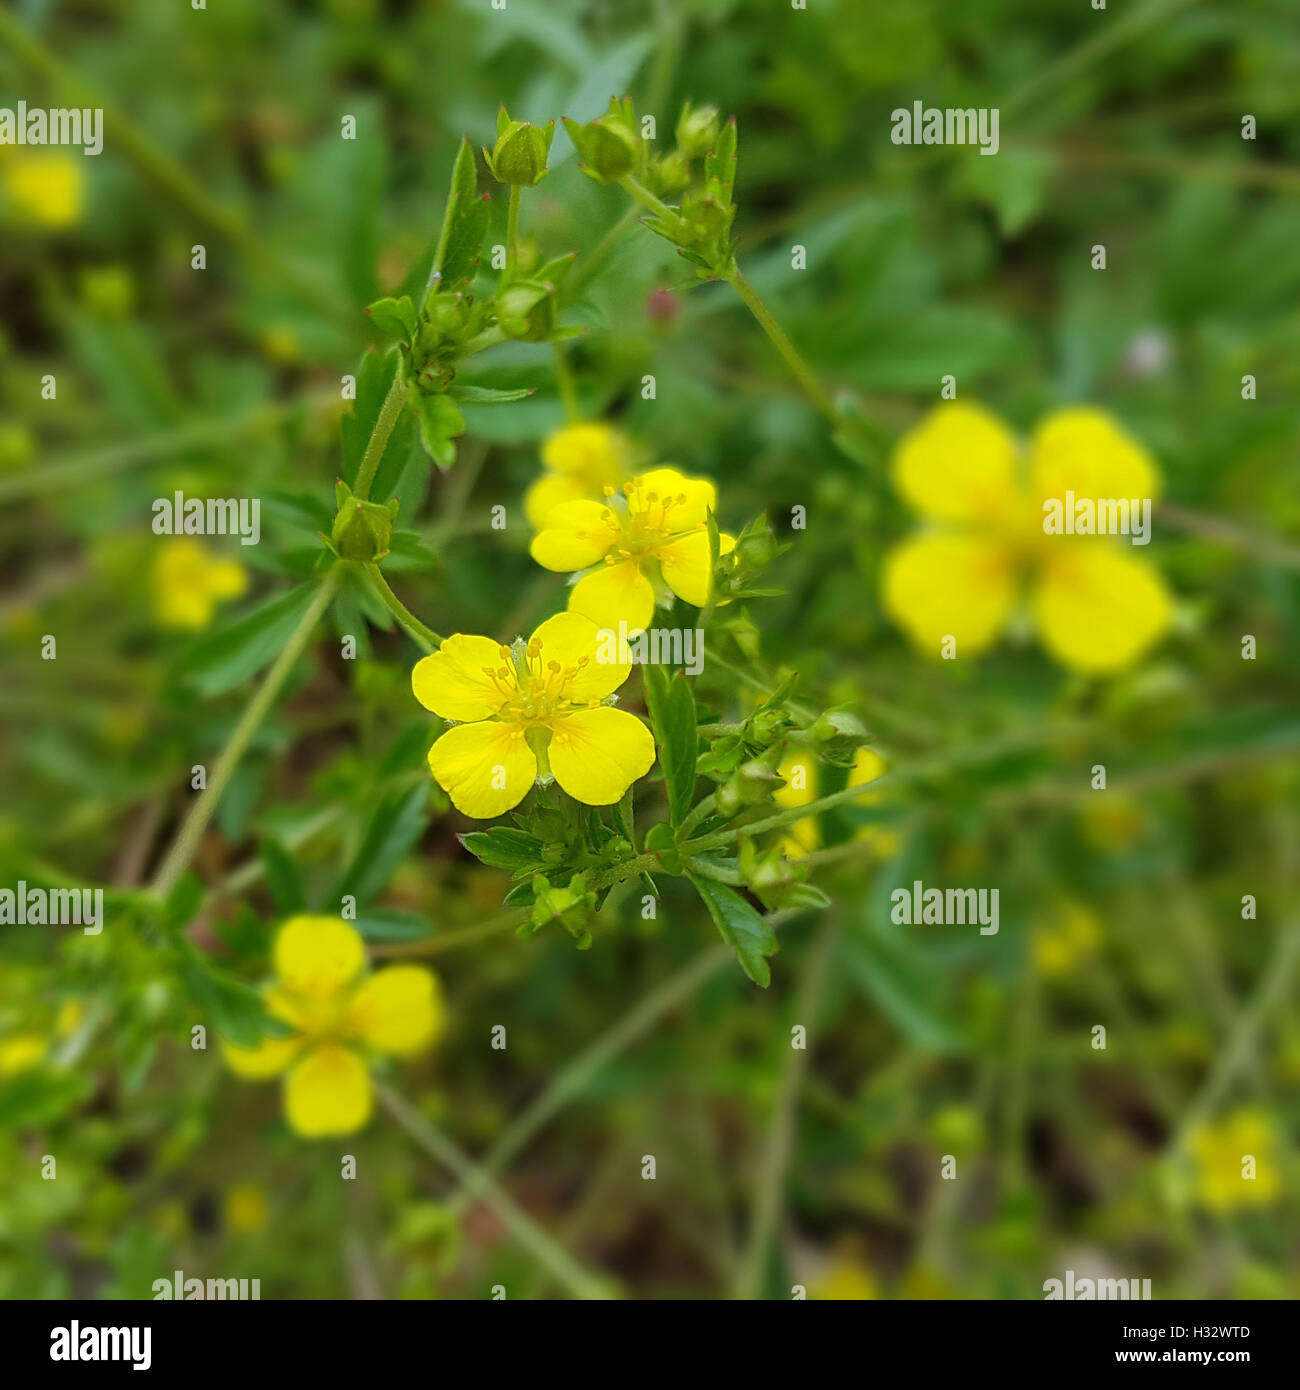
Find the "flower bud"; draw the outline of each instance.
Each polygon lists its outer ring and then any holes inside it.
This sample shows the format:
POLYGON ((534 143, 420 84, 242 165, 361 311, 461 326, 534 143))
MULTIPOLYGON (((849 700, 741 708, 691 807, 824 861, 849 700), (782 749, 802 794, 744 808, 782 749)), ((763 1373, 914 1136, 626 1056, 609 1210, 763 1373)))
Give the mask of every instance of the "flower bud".
POLYGON ((719 113, 716 107, 706 106, 692 110, 689 100, 683 108, 676 127, 676 138, 678 150, 684 158, 688 160, 700 157, 711 152, 716 144, 719 126, 719 113))
POLYGON ((583 125, 564 117, 565 127, 581 159, 583 172, 601 183, 615 182, 636 169, 641 153, 641 140, 620 116, 609 114, 583 125))
POLYGON ((865 727, 855 715, 844 709, 834 709, 824 712, 808 730, 809 737, 820 756, 827 761, 842 766, 851 765, 859 748, 868 742, 869 736, 865 727))
POLYGON ((498 118, 498 136, 493 151, 483 150, 489 169, 498 182, 513 186, 530 187, 536 185, 547 171, 546 161, 554 133, 554 120, 540 128, 525 122, 511 121, 503 106, 498 118))
POLYGON ((372 563, 387 554, 399 505, 395 498, 385 505, 355 499, 347 485, 341 479, 336 486, 337 512, 330 539, 333 548, 342 558, 362 563, 372 563))
POLYGON ((547 341, 554 328, 554 312, 551 286, 534 281, 515 280, 502 289, 496 300, 498 319, 502 332, 512 339, 533 342, 547 341))

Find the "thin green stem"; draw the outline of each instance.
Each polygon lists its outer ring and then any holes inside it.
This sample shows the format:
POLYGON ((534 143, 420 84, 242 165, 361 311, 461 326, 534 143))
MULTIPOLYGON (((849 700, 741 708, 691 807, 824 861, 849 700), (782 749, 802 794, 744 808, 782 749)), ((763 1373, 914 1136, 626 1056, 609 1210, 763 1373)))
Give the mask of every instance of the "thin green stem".
POLYGON ((369 563, 364 565, 366 575, 377 594, 417 644, 427 652, 433 652, 441 646, 443 639, 415 617, 395 595, 377 564, 369 563))
POLYGON ((308 642, 317 624, 332 599, 342 573, 341 566, 336 565, 326 574, 311 603, 250 701, 220 754, 204 790, 192 806, 155 876, 151 888, 158 896, 166 896, 187 869, 224 792, 242 757, 308 642))
POLYGON ((522 189, 519 184, 512 184, 509 191, 506 248, 506 264, 503 282, 508 283, 515 279, 517 263, 518 226, 522 189))
POLYGON ((582 420, 582 413, 578 398, 574 376, 562 343, 557 342, 552 345, 556 379, 559 392, 565 410, 566 422, 572 424, 582 420))
POLYGON ((511 1235, 580 1300, 606 1300, 612 1295, 606 1286, 581 1267, 557 1241, 539 1226, 492 1181, 491 1177, 448 1137, 425 1120, 403 1099, 384 1085, 377 1085, 375 1089, 381 1105, 422 1149, 456 1177, 470 1196, 480 1201, 500 1219, 511 1235))
POLYGON ((845 424, 840 414, 812 371, 753 287, 737 269, 729 276, 729 281, 775 347, 810 400, 832 425, 839 429, 845 424))
POLYGON ((593 278, 616 243, 637 220, 637 207, 633 205, 626 208, 620 219, 608 229, 585 260, 579 263, 561 286, 558 298, 561 305, 575 301, 593 278))
POLYGON ((368 500, 375 476, 390 437, 406 400, 406 386, 399 372, 395 377, 383 402, 365 451, 352 490, 353 496, 360 501, 368 500))
POLYGON ((621 186, 639 203, 669 223, 678 216, 677 212, 653 194, 632 175, 628 174, 619 180, 621 186))

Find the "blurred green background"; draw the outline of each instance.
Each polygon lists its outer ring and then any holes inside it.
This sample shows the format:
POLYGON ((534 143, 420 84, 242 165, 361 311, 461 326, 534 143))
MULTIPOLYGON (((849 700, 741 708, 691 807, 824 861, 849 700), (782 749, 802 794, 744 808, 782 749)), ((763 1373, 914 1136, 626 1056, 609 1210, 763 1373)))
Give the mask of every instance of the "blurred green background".
MULTIPOLYGON (((435 2, 224 0, 212 5, 6 0, 0 15, 0 104, 104 106, 105 153, 0 150, 0 881, 115 888, 103 934, 0 927, 0 1294, 145 1298, 169 1274, 260 1277, 263 1297, 562 1295, 556 1272, 382 1113, 354 1139, 311 1145, 286 1129, 274 1086, 247 1087, 188 1041, 202 1010, 156 933, 181 933, 239 978, 257 980, 285 909, 350 875, 377 957, 409 952, 438 970, 450 1020, 440 1045, 388 1077, 413 1110, 473 1155, 499 1151, 501 1187, 586 1268, 626 1297, 824 1296, 1033 1298, 1064 1272, 1152 1278, 1156 1298, 1297 1296, 1300 877, 1300 413, 1300 8, 1283 0, 1086 4, 706 0, 435 2), (706 285, 634 221, 618 235, 566 319, 591 330, 568 349, 585 414, 617 424, 649 456, 716 478, 728 526, 764 511, 794 545, 767 574, 785 596, 749 603, 760 672, 799 671, 801 700, 859 708, 887 765, 923 770, 885 798, 886 832, 856 840, 854 814, 824 818, 815 877, 834 904, 784 925, 770 991, 756 990, 725 955, 699 902, 676 880, 652 922, 630 890, 610 900, 584 953, 558 932, 526 942, 490 929, 509 880, 469 857, 423 763, 431 722, 409 694, 414 647, 350 592, 330 614, 337 633, 364 634, 354 663, 322 631, 226 792, 195 863, 194 895, 146 928, 132 906, 189 801, 190 767, 216 757, 252 688, 230 625, 311 572, 341 466, 339 385, 372 340, 362 306, 399 286, 435 237, 458 139, 490 144, 500 103, 529 121, 595 116, 625 92, 668 133, 686 98, 737 115, 740 263, 825 384, 893 433, 921 418, 946 375, 1023 431, 1059 403, 1101 404, 1151 449, 1165 480, 1149 552, 1178 599, 1174 632, 1139 665, 1106 682, 1068 674, 1014 633, 980 661, 936 663, 917 655, 880 610, 881 557, 914 526, 880 467, 838 447, 733 293, 706 285), (262 498, 261 544, 204 543, 208 561, 245 567, 186 631, 169 624, 150 504, 174 492, 262 498), (888 893, 914 880, 1001 886, 999 934, 893 928, 888 893), (913 103, 1000 108, 1001 153, 892 146, 889 112, 913 103), (1221 1182, 1246 1145, 1260 1163, 1255 1184, 1221 1182)), ((407 604, 440 632, 524 633, 565 601, 562 580, 532 564, 520 502, 562 413, 548 347, 511 343, 479 358, 482 381, 539 388, 527 402, 473 410, 456 469, 434 476, 417 448, 399 482, 403 520, 438 558, 390 574, 407 604)), ((542 254, 591 253, 625 213, 625 197, 584 178, 561 131, 522 228, 542 254)), ((707 663, 696 695, 727 719, 749 711, 753 693, 726 669, 707 663)))

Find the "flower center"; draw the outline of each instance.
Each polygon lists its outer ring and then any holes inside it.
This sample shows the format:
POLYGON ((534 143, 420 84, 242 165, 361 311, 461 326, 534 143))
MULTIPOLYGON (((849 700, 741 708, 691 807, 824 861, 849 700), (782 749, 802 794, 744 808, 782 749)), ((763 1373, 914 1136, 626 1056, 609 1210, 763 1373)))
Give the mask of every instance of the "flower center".
POLYGON ((577 704, 587 704, 592 702, 574 700, 572 692, 573 683, 592 658, 585 655, 567 667, 554 658, 547 659, 540 640, 532 638, 526 647, 500 648, 504 663, 498 668, 486 667, 482 668, 504 699, 496 717, 501 721, 520 725, 525 728, 548 727, 577 704))

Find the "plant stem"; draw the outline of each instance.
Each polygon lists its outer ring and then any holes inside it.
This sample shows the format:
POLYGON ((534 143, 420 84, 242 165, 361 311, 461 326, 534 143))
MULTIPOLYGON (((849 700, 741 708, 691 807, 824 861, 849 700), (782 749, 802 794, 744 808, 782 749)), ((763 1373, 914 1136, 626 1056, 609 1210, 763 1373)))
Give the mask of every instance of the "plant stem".
POLYGON ((558 388, 565 410, 566 422, 571 424, 581 420, 582 414, 578 399, 573 373, 566 356, 563 344, 558 342, 553 344, 553 353, 556 379, 558 388))
POLYGON ((605 233, 585 261, 578 264, 562 285, 558 299, 560 304, 567 304, 577 299, 591 280, 616 243, 637 218, 637 207, 629 206, 618 220, 605 233))
MULTIPOLYGON (((777 1100, 758 1175, 748 1246, 733 1287, 736 1299, 755 1299, 761 1296, 765 1260, 780 1214, 784 1183, 793 1150, 797 1123, 798 1096, 808 1065, 811 1045, 800 1048, 791 1047, 783 1068, 777 1100)), ((819 933, 800 990, 794 1017, 810 1034, 814 1027, 828 973, 836 937, 835 925, 828 922, 819 933)))
POLYGON ((432 652, 441 646, 443 639, 416 618, 395 595, 377 564, 369 563, 364 565, 365 572, 377 594, 414 640, 428 652, 432 652))
POLYGON ((633 175, 629 174, 619 180, 621 186, 638 202, 664 220, 670 222, 679 214, 645 188, 633 175))
POLYGON ((444 1134, 426 1121, 400 1097, 385 1086, 376 1084, 376 1093, 384 1108, 422 1149, 458 1178, 467 1194, 481 1201, 498 1217, 515 1238, 580 1300, 605 1300, 611 1296, 608 1289, 579 1265, 558 1243, 496 1186, 489 1175, 444 1134))
POLYGON ((829 422, 838 429, 844 424, 840 414, 814 374, 758 294, 737 268, 728 278, 728 282, 732 285, 773 344, 808 397, 829 422))
POLYGON ((519 184, 511 184, 509 193, 506 250, 506 266, 502 282, 508 283, 514 280, 517 266, 517 253, 518 223, 522 189, 519 184))
POLYGON ((256 731, 268 713, 281 688, 306 646, 316 625, 331 601, 342 573, 341 566, 335 565, 326 575, 311 603, 250 701, 220 754, 206 787, 192 806, 151 884, 154 894, 165 897, 188 868, 223 793, 256 731))
POLYGON ((360 501, 368 500, 375 476, 389 439, 406 400, 406 387, 399 373, 395 378, 382 404, 355 479, 352 491, 355 498, 360 501))

